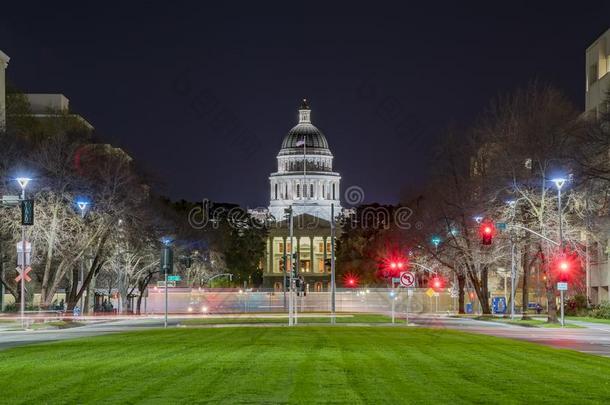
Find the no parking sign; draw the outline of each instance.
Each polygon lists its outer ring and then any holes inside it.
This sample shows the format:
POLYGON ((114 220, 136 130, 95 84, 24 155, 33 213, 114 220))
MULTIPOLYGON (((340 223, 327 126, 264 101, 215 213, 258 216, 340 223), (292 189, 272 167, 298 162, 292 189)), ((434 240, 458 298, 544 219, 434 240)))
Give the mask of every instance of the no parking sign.
POLYGON ((405 272, 401 272, 400 275, 400 283, 402 287, 413 287, 415 283, 415 278, 413 273, 407 271, 405 272))

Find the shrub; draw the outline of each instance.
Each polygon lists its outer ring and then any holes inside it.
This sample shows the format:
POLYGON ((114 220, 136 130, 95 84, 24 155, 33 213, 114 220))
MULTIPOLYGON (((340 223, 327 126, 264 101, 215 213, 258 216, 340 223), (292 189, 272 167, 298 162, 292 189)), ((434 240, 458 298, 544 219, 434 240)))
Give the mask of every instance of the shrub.
POLYGON ((604 301, 601 303, 593 310, 591 315, 596 318, 610 319, 610 302, 608 301, 604 301))
POLYGON ((573 297, 568 298, 564 305, 565 314, 569 316, 585 316, 587 313, 587 299, 585 295, 581 294, 578 294, 573 297))

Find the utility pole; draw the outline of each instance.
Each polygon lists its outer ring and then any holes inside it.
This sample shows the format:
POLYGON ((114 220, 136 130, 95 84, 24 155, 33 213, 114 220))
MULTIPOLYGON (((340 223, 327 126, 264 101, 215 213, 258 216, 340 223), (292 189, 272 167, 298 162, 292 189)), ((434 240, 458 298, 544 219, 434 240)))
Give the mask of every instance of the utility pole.
POLYGON ((21 195, 22 223, 21 231, 22 235, 21 245, 22 243, 22 259, 20 277, 20 315, 22 328, 25 328, 25 283, 27 263, 27 254, 26 249, 27 245, 26 238, 26 225, 33 225, 33 203, 31 206, 26 200, 26 187, 30 180, 29 178, 18 178, 17 181, 21 187, 22 192, 21 195), (26 218, 27 210, 31 209, 31 218, 26 218))
POLYGON ((165 241, 161 256, 161 268, 164 273, 165 285, 164 298, 165 302, 164 309, 164 328, 167 328, 168 322, 168 273, 171 273, 173 269, 173 251, 169 245, 170 241, 165 241))
POLYGON ((293 312, 294 308, 293 291, 293 268, 295 265, 294 242, 293 237, 293 210, 292 205, 288 208, 289 222, 289 227, 290 249, 291 266, 289 280, 289 294, 288 298, 289 304, 289 326, 292 326, 294 323, 293 312))
POLYGON ((335 223, 334 206, 333 202, 331 205, 331 324, 335 325, 336 321, 336 294, 335 271, 335 223))

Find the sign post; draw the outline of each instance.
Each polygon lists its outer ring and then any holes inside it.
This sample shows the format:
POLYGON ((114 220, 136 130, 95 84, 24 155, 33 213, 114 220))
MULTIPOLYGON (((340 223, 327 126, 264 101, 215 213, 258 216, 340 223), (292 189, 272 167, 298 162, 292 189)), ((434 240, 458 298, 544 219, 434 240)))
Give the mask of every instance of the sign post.
POLYGON ((564 291, 567 291, 568 287, 568 283, 566 282, 558 282, 557 284, 557 288, 560 292, 560 296, 561 316, 561 327, 564 327, 565 322, 564 321, 564 291))
POLYGON ((407 292, 406 318, 406 325, 409 325, 409 315, 410 299, 412 295, 412 291, 411 289, 415 283, 415 277, 413 273, 408 271, 400 272, 400 285, 408 289, 407 292))
POLYGON ((165 292, 164 319, 164 328, 167 328, 168 320, 168 274, 172 272, 173 268, 173 252, 171 246, 169 246, 169 242, 165 242, 165 246, 163 246, 161 257, 161 267, 164 273, 164 288, 165 292))

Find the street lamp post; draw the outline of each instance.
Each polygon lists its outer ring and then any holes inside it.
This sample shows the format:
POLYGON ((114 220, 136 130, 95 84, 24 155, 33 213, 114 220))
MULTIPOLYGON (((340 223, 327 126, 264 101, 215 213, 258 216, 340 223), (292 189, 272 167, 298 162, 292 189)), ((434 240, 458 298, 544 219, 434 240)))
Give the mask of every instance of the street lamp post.
MULTIPOLYGON (((558 194, 558 205, 559 227, 559 240, 560 254, 562 257, 564 253, 563 244, 563 234, 562 217, 561 194, 561 190, 566 180, 562 178, 558 178, 553 180, 557 188, 558 194)), ((560 304, 561 322, 561 326, 564 327, 564 291, 562 288, 560 291, 560 304)))
MULTIPOLYGON (((20 314, 22 327, 25 327, 25 281, 26 259, 27 255, 26 250, 26 225, 22 223, 22 262, 21 269, 20 292, 20 314)), ((21 177, 16 179, 20 186, 22 191, 21 198, 22 204, 25 204, 26 196, 26 188, 31 179, 25 177, 21 177)))
MULTIPOLYGON (((331 324, 335 325, 336 319, 336 283, 335 276, 336 278, 335 265, 335 223, 334 204, 331 204, 331 324)), ((326 249, 326 246, 323 248, 326 249)))
MULTIPOLYGON (((89 201, 79 200, 76 204, 80 211, 81 217, 84 221, 86 211, 89 205, 89 201)), ((85 258, 82 259, 80 265, 80 270, 78 288, 79 292, 82 288, 84 283, 84 272, 85 258)), ((83 306, 84 300, 84 294, 81 295, 79 306, 82 314, 84 314, 85 310, 83 306)))

